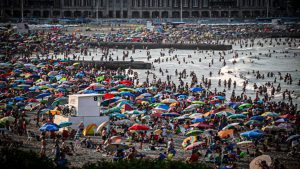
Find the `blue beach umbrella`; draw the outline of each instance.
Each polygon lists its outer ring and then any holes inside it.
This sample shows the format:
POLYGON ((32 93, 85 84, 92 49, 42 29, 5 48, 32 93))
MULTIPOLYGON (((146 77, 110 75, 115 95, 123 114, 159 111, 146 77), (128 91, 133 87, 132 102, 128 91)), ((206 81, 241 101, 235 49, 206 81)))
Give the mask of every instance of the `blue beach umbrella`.
POLYGON ((199 87, 195 87, 188 89, 192 92, 199 92, 203 90, 203 88, 199 87))
POLYGON ((161 114, 161 116, 166 117, 176 117, 180 115, 180 114, 173 112, 175 113, 165 113, 161 114))
POLYGON ((67 127, 72 125, 72 122, 61 122, 58 124, 59 128, 67 127))
POLYGON ((51 95, 51 93, 42 93, 38 95, 37 94, 36 99, 37 99, 46 97, 51 95))
POLYGON ((204 122, 206 120, 203 118, 196 118, 192 120, 193 123, 204 122))
POLYGON ((53 123, 47 123, 43 125, 39 130, 43 132, 44 131, 58 131, 59 130, 59 126, 57 124, 53 123))
POLYGON ((263 136, 264 134, 260 132, 252 130, 253 131, 249 131, 241 133, 240 135, 244 137, 252 139, 257 138, 259 138, 263 136))
POLYGON ((265 118, 262 116, 254 116, 249 119, 252 120, 263 121, 265 118))

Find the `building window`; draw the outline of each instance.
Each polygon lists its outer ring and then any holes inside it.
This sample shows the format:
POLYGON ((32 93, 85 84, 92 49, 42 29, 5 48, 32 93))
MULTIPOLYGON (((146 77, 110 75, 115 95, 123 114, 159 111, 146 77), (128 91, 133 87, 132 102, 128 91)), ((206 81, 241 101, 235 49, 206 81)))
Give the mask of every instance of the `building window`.
POLYGON ((140 7, 141 5, 140 0, 138 0, 137 3, 137 7, 140 7))
POLYGON ((171 5, 171 0, 167 0, 167 7, 170 7, 171 5))
POLYGON ((72 4, 71 0, 64 0, 64 6, 72 6, 72 4))
POLYGON ((74 0, 74 6, 80 6, 78 7, 82 6, 82 1, 80 0, 74 0))
POLYGON ((173 0, 173 7, 179 7, 180 3, 180 0, 173 0))
POLYGON ((208 0, 203 0, 202 3, 202 7, 207 8, 208 6, 208 0))
POLYGON ((199 1, 197 0, 192 0, 192 6, 194 7, 198 7, 199 5, 199 1))
POLYGON ((183 2, 183 7, 189 7, 189 2, 188 4, 189 0, 182 0, 183 2))
POLYGON ((163 7, 163 0, 158 0, 158 7, 163 7))
MULTIPOLYGON (((127 0, 123 0, 123 7, 127 7, 127 3, 129 2, 127 0)), ((124 13, 123 16, 124 16, 124 13)), ((127 12, 127 11, 126 11, 127 12)), ((127 13, 126 13, 127 14, 127 13)))

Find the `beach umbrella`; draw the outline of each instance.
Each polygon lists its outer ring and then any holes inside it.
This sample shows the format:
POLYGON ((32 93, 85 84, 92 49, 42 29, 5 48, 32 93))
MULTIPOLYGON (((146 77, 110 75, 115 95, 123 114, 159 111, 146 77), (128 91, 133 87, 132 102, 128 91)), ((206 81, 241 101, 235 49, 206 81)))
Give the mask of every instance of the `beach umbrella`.
POLYGON ((72 125, 72 122, 61 122, 58 124, 59 128, 67 127, 72 125))
POLYGON ((161 93, 157 93, 154 97, 154 98, 158 98, 162 96, 162 94, 161 93))
POLYGON ((154 117, 162 117, 162 114, 161 116, 162 113, 154 113, 149 116, 154 117))
POLYGON ((263 121, 265 118, 266 117, 260 116, 254 116, 250 118, 250 120, 263 121))
POLYGON ((107 114, 116 113, 121 113, 121 108, 119 107, 114 107, 109 109, 108 109, 103 112, 103 114, 107 114))
POLYGON ((39 86, 33 86, 28 89, 30 90, 36 90, 40 88, 39 86))
POLYGON ((51 105, 55 107, 56 106, 64 104, 67 104, 68 102, 67 98, 65 97, 61 97, 56 99, 55 99, 53 103, 51 105))
POLYGON ((132 92, 132 93, 136 91, 132 88, 120 88, 119 91, 123 91, 132 92))
POLYGON ((185 152, 186 151, 197 149, 202 147, 206 147, 208 145, 204 142, 197 142, 193 143, 185 148, 185 152))
POLYGON ((107 93, 103 95, 103 98, 106 99, 110 99, 114 98, 115 95, 111 93, 107 93))
POLYGON ((127 77, 124 75, 116 75, 112 77, 118 79, 123 79, 127 77))
POLYGON ((227 116, 225 117, 230 116, 234 114, 230 112, 221 111, 223 112, 219 112, 215 114, 220 117, 221 116, 227 116))
POLYGON ((276 131, 285 130, 277 126, 271 125, 269 126, 263 127, 262 130, 265 131, 276 131))
POLYGON ((153 133, 157 135, 159 135, 163 132, 162 131, 161 129, 158 129, 153 132, 153 133))
POLYGON ((253 105, 249 103, 245 103, 243 104, 242 104, 237 108, 242 109, 248 108, 252 106, 253 105))
POLYGON ((161 116, 166 117, 176 117, 180 115, 181 114, 175 113, 177 112, 173 112, 171 113, 162 113, 161 116))
POLYGON ((193 123, 204 122, 206 120, 203 118, 196 118, 192 120, 193 123))
POLYGON ((37 94, 36 99, 38 99, 43 98, 51 95, 51 93, 42 93, 38 95, 37 94))
POLYGON ((141 93, 146 93, 146 89, 144 88, 135 88, 135 91, 141 93))
POLYGON ((260 156, 259 156, 255 158, 251 161, 249 165, 250 167, 250 169, 259 169, 263 168, 261 166, 261 162, 264 161, 265 161, 268 166, 271 166, 272 162, 272 160, 270 156, 268 155, 262 155, 260 156))
POLYGON ((241 133, 240 134, 241 136, 252 139, 255 138, 259 138, 263 136, 264 134, 260 132, 258 132, 251 130, 253 131, 249 131, 241 133))
POLYGON ((196 142, 197 142, 197 137, 195 136, 192 136, 185 138, 182 143, 182 147, 185 148, 190 145, 196 142))
POLYGON ((176 117, 175 119, 182 120, 186 119, 190 119, 189 115, 185 114, 184 115, 176 117))
MULTIPOLYGON (((143 116, 142 119, 148 120, 151 119, 150 115, 145 115, 147 116, 143 116)), ((133 116, 135 116, 134 114, 133 116)))
MULTIPOLYGON (((110 136, 111 144, 120 144, 122 140, 123 139, 119 136, 112 136, 111 138, 110 136)), ((107 139, 106 142, 104 144, 109 141, 107 139)))
POLYGON ((147 126, 139 124, 136 124, 128 128, 128 130, 147 130, 151 129, 147 126))
POLYGON ((228 130, 222 130, 218 132, 218 136, 222 138, 226 138, 232 135, 233 135, 234 131, 235 130, 230 129, 226 129, 228 130))
POLYGON ((280 128, 285 129, 292 129, 292 127, 293 129, 292 124, 288 123, 281 123, 277 126, 280 128))
POLYGON ((134 110, 130 110, 132 111, 127 111, 123 114, 135 115, 133 114, 138 115, 143 114, 143 112, 142 111, 134 110))
POLYGON ((205 123, 199 122, 200 123, 195 123, 189 126, 193 127, 206 128, 210 128, 214 127, 210 125, 205 123))
POLYGON ((288 121, 288 119, 281 118, 277 120, 276 119, 275 123, 287 123, 288 121))
POLYGON ((242 146, 253 145, 253 142, 251 141, 242 141, 237 143, 238 146, 242 146))
POLYGON ((132 106, 129 104, 124 104, 121 106, 121 110, 122 112, 129 111, 133 110, 132 106))
POLYGON ((300 139, 300 135, 298 134, 294 135, 293 135, 289 137, 288 137, 286 141, 289 142, 290 141, 299 140, 300 139))
POLYGON ((279 117, 282 117, 280 118, 291 119, 289 120, 293 119, 296 119, 298 117, 290 114, 286 114, 279 117))
POLYGON ((203 114, 201 113, 194 113, 188 116, 191 118, 198 118, 203 116, 203 114))
POLYGON ((240 127, 240 123, 233 123, 229 124, 222 129, 223 130, 232 129, 239 128, 240 127))
POLYGON ((203 105, 206 104, 202 101, 193 101, 190 103, 195 104, 203 105))
POLYGON ((147 97, 151 97, 154 96, 150 93, 144 93, 139 96, 147 97))
POLYGON ((279 115, 280 114, 276 113, 273 112, 266 115, 268 117, 278 117, 279 115))
POLYGON ((52 125, 46 125, 48 126, 44 126, 39 129, 39 130, 43 132, 46 131, 52 131, 50 132, 54 131, 58 131, 59 129, 59 128, 52 125))
POLYGON ((75 62, 77 63, 73 63, 73 66, 76 66, 80 64, 80 62, 75 62))
POLYGON ((180 99, 187 99, 189 97, 187 95, 181 94, 182 95, 178 95, 177 98, 180 99))
POLYGON ((102 131, 102 129, 108 125, 109 125, 110 122, 108 121, 104 121, 106 122, 102 122, 98 127, 96 130, 96 133, 100 133, 98 132, 102 131))
POLYGON ((57 124, 53 123, 47 123, 43 125, 39 130, 43 132, 44 131, 58 131, 59 130, 59 126, 57 124))
POLYGON ((40 114, 45 114, 50 111, 52 110, 50 109, 42 109, 40 112, 40 114))
POLYGON ((10 123, 15 121, 15 118, 11 116, 8 116, 4 117, 0 119, 0 123, 10 123))
POLYGON ((51 115, 60 115, 62 113, 60 111, 56 110, 49 110, 51 111, 47 111, 46 114, 50 114, 51 112, 51 115))
POLYGON ((125 91, 121 91, 123 92, 120 92, 121 97, 122 96, 135 97, 135 95, 133 93, 125 91))
POLYGON ((225 100, 225 97, 223 96, 214 96, 215 99, 221 100, 225 100))
POLYGON ((158 106, 154 108, 154 110, 167 111, 169 110, 167 109, 171 108, 169 106, 165 104, 160 104, 162 105, 158 105, 158 106))
POLYGON ((242 119, 246 118, 246 115, 242 114, 234 114, 227 117, 229 119, 242 119))
POLYGON ((26 98, 22 96, 21 96, 14 97, 14 100, 17 101, 21 101, 26 100, 26 98))
POLYGON ((192 87, 194 88, 190 88, 189 91, 194 92, 199 92, 203 90, 203 88, 199 87, 192 87))
POLYGON ((107 106, 112 103, 115 102, 121 98, 113 97, 115 98, 107 99, 103 100, 100 105, 103 106, 107 106))
POLYGON ((177 103, 178 102, 174 99, 165 99, 161 101, 162 103, 167 104, 177 103))
POLYGON ((202 105, 197 104, 193 104, 189 106, 182 111, 185 112, 190 112, 196 110, 198 108, 202 107, 202 105))
POLYGON ((133 85, 133 82, 129 80, 122 80, 118 83, 123 84, 127 86, 129 86, 133 85))
POLYGON ((263 124, 263 122, 255 120, 250 120, 246 122, 245 121, 244 125, 249 125, 258 126, 263 124))
POLYGON ((125 144, 124 144, 112 143, 114 144, 110 144, 105 147, 105 150, 109 152, 114 152, 118 150, 124 150, 129 148, 129 146, 125 144))
POLYGON ((114 113, 116 114, 111 114, 111 116, 121 118, 126 118, 126 115, 118 113, 114 113))
POLYGON ((186 136, 197 136, 201 134, 202 133, 204 132, 201 130, 192 130, 188 132, 187 131, 186 136))
POLYGON ((122 119, 124 120, 119 120, 114 122, 114 124, 119 125, 123 124, 127 125, 131 125, 135 122, 133 122, 128 119, 122 119))

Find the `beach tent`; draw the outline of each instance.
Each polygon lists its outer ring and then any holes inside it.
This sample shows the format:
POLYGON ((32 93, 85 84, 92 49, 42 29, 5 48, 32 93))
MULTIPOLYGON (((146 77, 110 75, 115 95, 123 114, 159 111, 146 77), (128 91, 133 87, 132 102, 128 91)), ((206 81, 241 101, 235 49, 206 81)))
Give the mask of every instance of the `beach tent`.
POLYGON ((83 135, 85 136, 89 135, 93 135, 94 133, 94 129, 98 128, 97 127, 97 125, 95 124, 89 124, 83 131, 83 135))

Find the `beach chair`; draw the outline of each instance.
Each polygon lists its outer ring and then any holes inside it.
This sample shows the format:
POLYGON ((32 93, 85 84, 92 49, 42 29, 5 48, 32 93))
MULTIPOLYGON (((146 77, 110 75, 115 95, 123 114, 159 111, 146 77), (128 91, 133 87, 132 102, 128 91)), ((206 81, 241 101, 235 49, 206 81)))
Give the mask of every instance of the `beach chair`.
POLYGON ((27 143, 30 141, 32 141, 32 137, 33 139, 31 132, 32 131, 27 130, 27 140, 24 142, 27 143))
POLYGON ((36 139, 36 141, 40 141, 39 136, 32 131, 28 130, 27 131, 27 140, 24 142, 27 143, 30 141, 32 141, 32 139, 36 139))

